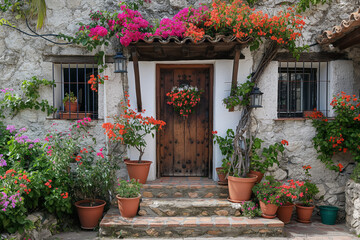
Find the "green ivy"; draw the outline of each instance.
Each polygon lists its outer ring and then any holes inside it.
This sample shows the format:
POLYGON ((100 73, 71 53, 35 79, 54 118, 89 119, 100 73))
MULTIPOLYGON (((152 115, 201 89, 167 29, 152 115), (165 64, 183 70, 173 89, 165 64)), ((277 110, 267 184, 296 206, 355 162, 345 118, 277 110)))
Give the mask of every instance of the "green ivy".
POLYGON ((245 106, 249 105, 250 103, 250 99, 249 94, 254 86, 254 83, 249 80, 244 83, 236 87, 232 87, 231 91, 230 96, 226 97, 223 101, 227 109, 233 108, 234 107, 238 105, 245 106))
POLYGON ((22 95, 13 94, 11 91, 7 91, 4 95, 3 99, 0 100, 0 111, 1 109, 0 117, 5 118, 4 112, 9 111, 10 116, 15 116, 19 111, 27 109, 31 109, 40 110, 47 113, 48 116, 57 111, 57 109, 52 106, 50 106, 47 100, 43 100, 39 101, 38 98, 40 97, 39 88, 42 86, 55 86, 54 82, 44 79, 40 79, 34 76, 29 80, 24 80, 21 85, 22 95))

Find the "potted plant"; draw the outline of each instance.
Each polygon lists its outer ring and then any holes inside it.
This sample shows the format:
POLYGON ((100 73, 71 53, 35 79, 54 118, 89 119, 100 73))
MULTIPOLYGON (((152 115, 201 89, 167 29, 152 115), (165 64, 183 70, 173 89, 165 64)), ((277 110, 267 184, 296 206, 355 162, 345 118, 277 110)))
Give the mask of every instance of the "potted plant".
POLYGON ((309 223, 311 222, 311 218, 315 205, 314 207, 313 199, 315 195, 319 192, 318 188, 315 184, 310 182, 309 177, 310 179, 311 175, 308 171, 312 168, 309 164, 308 166, 303 166, 304 172, 305 170, 306 180, 303 182, 299 182, 297 183, 298 187, 298 197, 299 203, 296 204, 297 220, 298 221, 304 223, 309 223))
POLYGON ((102 125, 108 137, 112 142, 125 144, 129 147, 135 147, 139 152, 139 159, 135 160, 125 161, 130 179, 134 179, 139 180, 140 183, 145 184, 147 179, 150 167, 151 161, 144 161, 142 158, 147 144, 145 137, 150 134, 154 137, 154 131, 160 130, 167 124, 163 121, 154 119, 153 117, 147 117, 143 116, 143 113, 138 113, 130 108, 130 100, 128 100, 129 95, 125 93, 126 104, 122 103, 123 114, 113 117, 114 123, 107 122, 102 125))
POLYGON ((296 184, 294 180, 292 179, 288 181, 288 184, 283 183, 280 187, 281 193, 280 198, 280 202, 282 203, 279 207, 276 214, 279 219, 286 224, 290 223, 294 207, 294 202, 297 198, 296 184))
POLYGON ((129 180, 131 181, 120 180, 118 184, 118 186, 116 190, 117 194, 116 197, 118 201, 118 206, 121 216, 126 217, 134 217, 137 213, 140 201, 140 197, 141 197, 140 191, 142 184, 141 184, 137 181, 134 179, 129 180))
POLYGON ((77 98, 72 91, 71 93, 70 91, 70 95, 69 93, 65 93, 65 97, 63 98, 64 108, 66 112, 76 112, 78 111, 78 107, 77 98))
POLYGON ((278 207, 278 206, 282 205, 280 198, 281 197, 280 182, 276 181, 273 176, 267 176, 266 178, 267 182, 259 183, 254 186, 252 190, 253 192, 256 196, 259 201, 261 210, 262 212, 262 217, 267 218, 275 218, 278 207))
POLYGON ((90 148, 83 148, 75 158, 76 164, 74 169, 71 173, 72 175, 73 191, 77 199, 82 199, 82 200, 75 202, 82 229, 94 229, 98 224, 99 220, 102 216, 106 202, 106 201, 97 198, 103 197, 108 195, 110 190, 113 185, 113 170, 108 159, 103 155, 103 149, 96 151, 90 148))
POLYGON ((281 141, 269 146, 268 148, 263 148, 261 155, 260 157, 258 153, 257 154, 257 150, 261 148, 261 143, 265 141, 258 138, 254 138, 251 150, 250 174, 253 174, 258 176, 257 183, 259 183, 262 179, 267 169, 275 164, 279 165, 278 157, 279 151, 282 155, 285 149, 283 146, 288 145, 288 141, 284 140, 281 141))
POLYGON ((220 137, 222 136, 217 135, 217 131, 212 132, 215 144, 217 143, 219 146, 221 152, 224 157, 222 160, 222 166, 217 168, 216 169, 219 179, 219 184, 223 184, 227 182, 227 175, 230 171, 231 162, 230 161, 232 155, 234 151, 233 146, 234 132, 232 129, 228 129, 225 137, 220 137))

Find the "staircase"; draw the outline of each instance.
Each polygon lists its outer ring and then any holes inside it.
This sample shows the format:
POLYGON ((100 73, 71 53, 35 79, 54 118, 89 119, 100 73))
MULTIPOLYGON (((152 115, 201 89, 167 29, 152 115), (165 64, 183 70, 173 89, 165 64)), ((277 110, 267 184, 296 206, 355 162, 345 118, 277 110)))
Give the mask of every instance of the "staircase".
POLYGON ((240 204, 227 201, 228 194, 228 190, 227 186, 222 186, 211 180, 206 178, 192 177, 177 177, 173 178, 160 178, 143 186, 142 199, 138 216, 131 218, 122 218, 116 206, 114 206, 110 209, 100 223, 100 236, 115 237, 147 237, 151 238, 158 237, 165 237, 169 238, 178 237, 233 237, 241 235, 251 236, 282 236, 284 224, 276 218, 272 219, 259 218, 251 219, 240 216, 240 204))

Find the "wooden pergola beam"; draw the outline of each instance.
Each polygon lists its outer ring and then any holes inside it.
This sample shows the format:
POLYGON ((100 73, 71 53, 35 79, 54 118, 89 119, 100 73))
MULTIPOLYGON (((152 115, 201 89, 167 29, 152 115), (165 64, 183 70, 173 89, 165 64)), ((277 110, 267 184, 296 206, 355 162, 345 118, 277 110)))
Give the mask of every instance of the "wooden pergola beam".
MULTIPOLYGON (((238 77, 239 61, 241 54, 241 49, 240 47, 236 47, 235 50, 234 62, 233 65, 232 80, 230 94, 232 93, 233 89, 237 87, 238 81, 238 77)), ((234 109, 233 107, 229 109, 230 112, 234 111, 234 109)))
POLYGON ((142 105, 141 92, 140 81, 139 66, 138 61, 138 57, 137 53, 135 49, 132 49, 132 57, 134 69, 135 84, 136 94, 137 104, 137 108, 138 112, 141 112, 142 110, 142 105))

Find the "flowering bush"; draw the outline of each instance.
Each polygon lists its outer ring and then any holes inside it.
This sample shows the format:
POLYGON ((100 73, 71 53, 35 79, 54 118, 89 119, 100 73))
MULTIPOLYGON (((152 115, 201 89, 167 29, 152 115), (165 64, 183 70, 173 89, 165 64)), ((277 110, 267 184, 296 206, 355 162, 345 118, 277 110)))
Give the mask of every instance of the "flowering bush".
POLYGON ((130 108, 130 100, 128 99, 129 95, 125 92, 126 103, 121 102, 123 111, 124 113, 119 116, 113 116, 114 123, 105 123, 101 126, 105 129, 105 133, 111 141, 115 142, 119 142, 126 145, 134 147, 139 151, 139 162, 141 162, 147 143, 144 138, 150 133, 154 138, 154 131, 160 130, 167 124, 163 121, 154 119, 153 117, 147 117, 143 116, 144 110, 143 113, 138 113, 130 108))
POLYGON ((271 145, 267 148, 263 148, 261 155, 263 157, 258 156, 257 150, 261 148, 261 143, 264 141, 258 138, 254 138, 253 141, 251 157, 250 168, 255 171, 259 171, 260 172, 265 173, 268 168, 273 166, 275 162, 275 164, 279 165, 278 156, 279 153, 283 153, 285 149, 283 146, 288 145, 288 141, 284 140, 281 141, 271 145))
POLYGON ((142 184, 141 184, 137 181, 134 179, 133 179, 125 181, 126 180, 119 180, 118 185, 118 186, 116 189, 116 193, 122 198, 134 198, 139 196, 140 195, 140 191, 142 184))
POLYGON ((280 200, 283 204, 290 203, 294 203, 295 200, 298 199, 297 186, 296 184, 300 185, 303 184, 298 181, 295 182, 292 178, 291 180, 288 180, 288 184, 283 183, 280 187, 281 194, 280 199, 280 200))
POLYGON ((342 152, 344 153, 349 152, 356 162, 360 162, 360 106, 360 99, 354 95, 348 95, 344 92, 341 92, 341 94, 337 94, 332 100, 331 105, 336 114, 334 119, 329 120, 319 111, 314 112, 310 117, 313 125, 316 129, 316 134, 313 140, 315 148, 319 154, 318 158, 330 169, 341 172, 344 167, 340 164, 335 164, 332 159, 333 155, 342 152))
POLYGON ((193 111, 193 110, 200 101, 200 96, 203 91, 198 89, 197 87, 189 86, 184 86, 182 87, 173 87, 173 88, 170 93, 169 91, 166 95, 168 98, 167 104, 171 105, 175 108, 173 109, 181 115, 179 116, 188 117, 193 111))
POLYGON ((261 201, 266 204, 273 204, 279 206, 280 206, 284 203, 281 202, 281 193, 280 182, 276 181, 273 176, 267 176, 266 179, 268 181, 256 184, 252 189, 253 192, 256 196, 259 201, 261 201))
POLYGON ((241 210, 242 216, 250 218, 258 217, 261 216, 261 210, 258 206, 258 205, 251 201, 247 201, 241 205, 241 210))
MULTIPOLYGON (((104 11, 91 12, 90 15, 91 22, 89 24, 79 23, 80 27, 75 37, 59 34, 60 37, 74 43, 83 45, 90 51, 101 45, 109 45, 112 37, 115 36, 120 39, 120 43, 125 47, 130 45, 130 43, 145 39, 152 36, 160 36, 165 39, 171 36, 175 36, 180 38, 191 37, 196 41, 201 40, 206 34, 215 37, 216 33, 235 37, 244 40, 251 40, 251 50, 257 49, 265 37, 287 48, 295 54, 304 49, 303 47, 297 47, 295 42, 301 35, 301 31, 305 23, 300 15, 295 15, 295 9, 290 7, 285 11, 281 11, 271 17, 261 11, 256 11, 249 6, 248 3, 241 0, 234 0, 229 2, 222 0, 213 0, 210 6, 203 5, 197 8, 190 7, 182 9, 172 19, 166 18, 162 19, 157 27, 152 26, 141 14, 138 10, 139 5, 143 4, 144 0, 138 0, 134 2, 119 3, 120 11, 111 13, 104 11)), ((103 61, 104 51, 99 51, 96 55, 99 66, 106 67, 103 61)), ((100 73, 104 70, 100 68, 100 73)))

